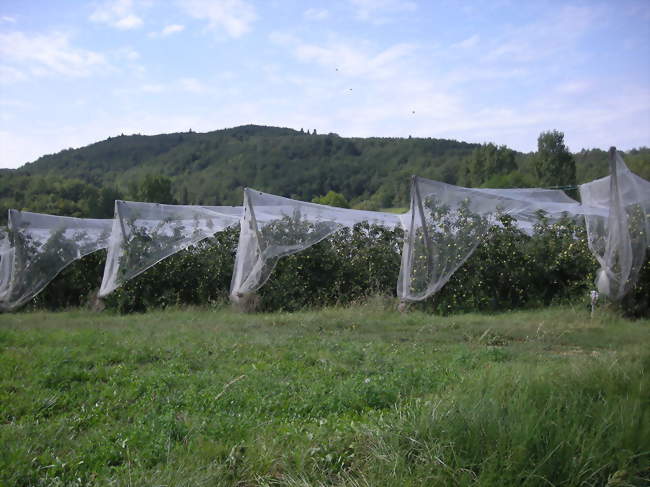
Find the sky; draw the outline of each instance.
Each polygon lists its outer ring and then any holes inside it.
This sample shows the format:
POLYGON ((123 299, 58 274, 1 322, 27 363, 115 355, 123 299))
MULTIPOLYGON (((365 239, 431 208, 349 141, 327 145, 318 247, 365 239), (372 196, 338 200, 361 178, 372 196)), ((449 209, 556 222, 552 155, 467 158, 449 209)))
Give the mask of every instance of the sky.
POLYGON ((193 130, 203 132, 252 123, 295 128, 352 137, 384 136, 448 138, 470 142, 491 142, 527 152, 535 150, 540 131, 561 130, 570 149, 617 147, 622 150, 650 145, 650 0, 585 1, 333 0, 325 1, 285 0, 1 0, 0 5, 0 167, 16 167, 50 153, 82 146, 120 134, 155 134, 193 130))

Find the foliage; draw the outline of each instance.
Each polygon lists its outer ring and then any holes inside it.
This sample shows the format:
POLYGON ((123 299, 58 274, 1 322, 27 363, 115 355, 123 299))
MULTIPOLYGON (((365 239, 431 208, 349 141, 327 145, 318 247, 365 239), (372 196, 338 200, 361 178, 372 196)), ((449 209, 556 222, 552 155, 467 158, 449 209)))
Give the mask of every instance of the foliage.
POLYGON ((227 229, 163 260, 112 293, 104 300, 107 308, 123 312, 143 311, 164 307, 180 305, 214 305, 226 302, 228 298, 238 234, 237 230, 227 229))
POLYGON ((161 203, 164 204, 175 204, 177 203, 172 193, 172 182, 170 178, 163 176, 157 176, 148 174, 141 183, 139 188, 135 194, 132 194, 132 198, 137 201, 161 203))
POLYGON ((503 145, 498 147, 491 143, 487 144, 483 144, 473 150, 469 158, 465 161, 464 176, 461 181, 462 185, 470 187, 479 187, 484 185, 488 181, 500 176, 504 176, 517 171, 517 165, 515 159, 515 152, 503 145))
POLYGON ((589 291, 592 287, 597 265, 586 244, 585 229, 568 219, 551 225, 543 217, 536 226, 533 236, 527 236, 514 226, 510 216, 500 216, 501 226, 490 227, 484 242, 431 301, 420 306, 431 307, 440 313, 453 312, 457 309, 491 311, 529 307, 546 306, 554 303, 585 302, 589 291))
POLYGON ((413 245, 406 249, 413 263, 410 275, 404 277, 409 281, 402 284, 409 288, 408 295, 419 298, 438 291, 481 242, 490 225, 488 217, 477 214, 471 210, 469 200, 463 201, 455 211, 451 211, 450 207, 442 204, 432 196, 425 199, 418 226, 414 230, 413 245))
MULTIPOLYGON (((220 205, 241 205, 243 187, 250 187, 270 193, 308 201, 331 190, 341 194, 355 208, 377 210, 383 208, 408 206, 410 176, 414 174, 447 183, 493 187, 528 187, 538 185, 535 170, 536 154, 521 154, 503 146, 470 144, 458 141, 426 138, 344 138, 335 134, 313 135, 289 129, 249 125, 200 134, 193 132, 148 136, 136 135, 115 137, 78 149, 71 149, 45 156, 16 170, 0 169, 0 224, 6 223, 6 210, 12 208, 67 216, 107 218, 112 215, 112 199, 144 199, 156 202, 178 201, 184 204, 220 205), (145 196, 140 198, 141 186, 147 177, 172 182, 144 192, 145 196), (469 173, 473 162, 483 164, 469 173)), ((607 153, 597 149, 580 151, 575 157, 578 183, 607 175, 607 153)), ((639 148, 626 152, 624 157, 630 169, 646 179, 650 179, 650 148, 639 148)), ((555 184, 570 184, 563 175, 555 184)), ((546 175, 560 174, 543 169, 546 175)))
POLYGON ((37 309, 56 310, 92 306, 101 282, 106 255, 105 249, 90 254, 68 266, 33 299, 27 308, 31 310, 37 309))
MULTIPOLYGON (((568 219, 551 225, 542 215, 533 236, 525 235, 515 227, 510 217, 501 216, 501 225, 489 229, 473 254, 452 276, 437 294, 413 307, 442 314, 476 311, 496 311, 544 306, 557 303, 576 303, 587 306, 597 266, 587 246, 583 227, 568 219)), ((344 228, 302 252, 272 261, 270 278, 259 291, 260 309, 289 311, 357 302, 376 295, 395 296, 403 237, 402 231, 361 224, 351 229, 344 228)), ((175 305, 214 305, 227 302, 239 228, 224 231, 160 262, 115 291, 105 299, 106 308, 124 312, 143 311, 175 305)), ((94 256, 90 262, 85 258, 72 264, 31 305, 50 309, 63 308, 79 303, 74 296, 90 296, 93 281, 98 288, 104 263, 94 256)), ((650 262, 647 258, 637 287, 624 302, 624 311, 635 316, 648 316, 647 291, 650 286, 650 262)))
POLYGON ((114 214, 115 200, 119 200, 124 199, 124 195, 117 189, 113 187, 102 187, 99 191, 90 198, 88 204, 88 217, 93 218, 113 218, 114 214))
MULTIPOLYGON (((582 150, 575 154, 577 175, 577 181, 582 182, 591 181, 609 175, 609 155, 608 151, 598 149, 582 150)), ((643 147, 625 152, 624 159, 626 164, 632 172, 647 180, 650 180, 650 148, 643 147)))
POLYGON ((576 172, 575 159, 568 149, 564 142, 564 134, 556 130, 546 132, 542 132, 538 138, 538 150, 535 156, 534 163, 534 168, 539 187, 558 187, 576 185, 576 172))
POLYGON ((23 271, 12 275, 11 284, 8 288, 7 301, 13 306, 18 306, 24 304, 26 297, 32 296, 48 285, 51 279, 71 263, 82 256, 95 251, 99 247, 98 243, 104 241, 108 238, 108 232, 103 231, 92 234, 83 229, 59 229, 52 232, 47 239, 37 237, 38 232, 29 233, 24 230, 29 226, 30 222, 20 222, 12 235, 15 245, 13 256, 13 263, 14 269, 19 269, 23 271))
POLYGON ((353 229, 343 228, 324 240, 302 252, 280 259, 270 279, 260 291, 261 308, 265 310, 277 310, 292 311, 308 307, 351 303, 366 297, 378 294, 393 295, 399 269, 399 247, 403 233, 400 229, 393 230, 365 224, 357 224, 353 229))
POLYGON ((334 191, 330 190, 326 195, 314 197, 312 200, 312 202, 319 204, 337 207, 346 208, 351 208, 348 202, 343 195, 334 191))
POLYGON ((9 314, 0 318, 0 484, 15 486, 97 485, 250 486, 255 485, 417 486, 446 485, 474 486, 517 485, 528 487, 555 485, 647 485, 650 444, 650 418, 648 414, 650 321, 632 322, 601 312, 592 320, 586 311, 567 307, 503 314, 436 317, 416 312, 404 315, 384 310, 380 304, 308 312, 244 315, 225 310, 170 310, 126 317, 85 312, 9 314))

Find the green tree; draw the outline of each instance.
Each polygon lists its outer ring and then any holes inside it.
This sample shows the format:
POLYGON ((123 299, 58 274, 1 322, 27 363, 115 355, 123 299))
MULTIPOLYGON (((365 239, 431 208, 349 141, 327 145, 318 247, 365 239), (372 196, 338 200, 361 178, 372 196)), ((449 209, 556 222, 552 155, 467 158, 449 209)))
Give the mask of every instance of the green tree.
POLYGON ((172 180, 164 176, 159 176, 147 175, 140 185, 139 196, 142 201, 169 204, 176 204, 172 191, 172 180))
POLYGON ((350 208, 349 204, 345 197, 341 194, 331 190, 326 194, 327 195, 314 197, 312 200, 312 202, 325 205, 338 207, 345 208, 350 208))
POLYGON ((464 184, 473 187, 483 186, 487 181, 497 176, 502 176, 517 170, 517 165, 515 159, 515 152, 504 145, 500 146, 491 143, 487 143, 475 148, 465 162, 465 171, 463 175, 465 179, 464 184))
POLYGON ((111 187, 102 187, 98 194, 89 199, 88 206, 88 210, 90 218, 112 218, 114 215, 115 200, 123 199, 123 195, 118 189, 111 187))
POLYGON ((183 190, 180 204, 183 205, 189 205, 190 203, 189 193, 187 187, 184 187, 183 190))
POLYGON ((541 187, 548 187, 576 185, 576 170, 575 159, 564 142, 564 134, 556 130, 546 132, 542 132, 538 138, 538 150, 535 156, 533 167, 538 183, 541 187))

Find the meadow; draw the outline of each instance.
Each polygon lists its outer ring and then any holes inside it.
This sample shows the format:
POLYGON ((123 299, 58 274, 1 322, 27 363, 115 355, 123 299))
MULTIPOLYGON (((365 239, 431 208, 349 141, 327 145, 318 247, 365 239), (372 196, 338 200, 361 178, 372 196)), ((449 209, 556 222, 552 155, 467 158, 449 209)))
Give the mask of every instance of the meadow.
POLYGON ((592 320, 587 309, 566 306, 495 314, 434 315, 416 311, 400 315, 391 300, 377 299, 362 305, 289 313, 240 314, 226 308, 185 308, 126 315, 75 310, 60 312, 37 311, 0 315, 0 486, 122 485, 135 486, 461 486, 522 485, 526 486, 647 485, 650 479, 650 320, 628 320, 601 309, 592 320))

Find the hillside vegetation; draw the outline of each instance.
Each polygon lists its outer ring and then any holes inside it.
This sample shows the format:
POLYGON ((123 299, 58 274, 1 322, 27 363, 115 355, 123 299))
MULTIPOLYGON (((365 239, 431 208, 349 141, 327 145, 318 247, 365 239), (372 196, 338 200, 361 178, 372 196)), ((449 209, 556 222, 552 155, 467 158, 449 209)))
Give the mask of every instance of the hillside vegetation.
MULTIPOLYGON (((344 138, 335 134, 317 135, 291 129, 250 125, 206 133, 190 132, 149 136, 135 135, 114 137, 79 149, 71 149, 45 156, 16 170, 0 170, 0 222, 5 221, 7 208, 12 208, 72 216, 111 217, 115 198, 189 204, 222 205, 241 205, 243 187, 250 187, 275 194, 309 201, 332 190, 342 194, 354 207, 369 209, 408 206, 410 176, 414 174, 441 181, 469 186, 531 186, 537 183, 533 165, 534 154, 520 154, 507 148, 431 138, 344 138), (141 186, 149 176, 169 182, 169 191, 162 194, 143 191, 141 186)), ((578 183, 607 175, 607 154, 599 150, 589 150, 575 154, 578 183)), ((650 150, 644 148, 626 153, 626 163, 642 177, 650 178, 650 150)))

